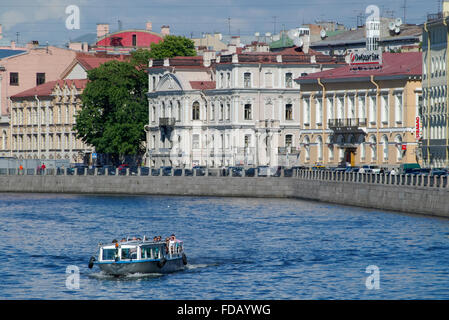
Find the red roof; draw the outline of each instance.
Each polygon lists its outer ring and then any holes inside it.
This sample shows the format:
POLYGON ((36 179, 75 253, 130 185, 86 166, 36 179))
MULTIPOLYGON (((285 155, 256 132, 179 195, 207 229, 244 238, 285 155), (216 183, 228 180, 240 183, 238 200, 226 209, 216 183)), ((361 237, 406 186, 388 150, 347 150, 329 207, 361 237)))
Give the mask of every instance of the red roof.
POLYGON ((10 98, 19 98, 39 96, 47 96, 51 95, 55 87, 58 86, 61 88, 65 85, 69 87, 75 86, 79 90, 84 89, 88 80, 86 79, 81 79, 79 80, 59 80, 48 82, 30 89, 24 91, 14 95, 10 98))
POLYGON ((382 68, 376 69, 350 70, 355 68, 348 65, 341 67, 320 72, 307 75, 296 79, 301 83, 300 81, 311 82, 307 80, 317 80, 319 77, 321 80, 332 79, 342 79, 361 78, 373 76, 376 77, 403 76, 407 76, 422 75, 422 52, 407 52, 405 53, 382 53, 382 68))
POLYGON ((121 55, 113 56, 102 56, 86 54, 82 53, 78 53, 76 59, 83 67, 86 70, 90 70, 96 68, 105 63, 109 61, 116 60, 123 61, 125 60, 125 56, 121 55))
POLYGON ((201 90, 206 90, 215 89, 216 87, 216 82, 214 81, 190 81, 190 86, 191 84, 192 89, 201 90))

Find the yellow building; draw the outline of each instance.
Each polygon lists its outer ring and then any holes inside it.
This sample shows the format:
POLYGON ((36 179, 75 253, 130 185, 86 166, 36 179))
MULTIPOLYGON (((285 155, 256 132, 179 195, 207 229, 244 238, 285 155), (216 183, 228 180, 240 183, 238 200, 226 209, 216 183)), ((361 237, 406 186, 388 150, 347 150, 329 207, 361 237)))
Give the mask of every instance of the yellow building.
POLYGON ((93 148, 76 138, 73 127, 76 122, 76 111, 81 108, 80 96, 88 80, 58 80, 49 82, 15 95, 11 97, 11 114, 9 135, 10 147, 10 156, 20 159, 68 159, 72 163, 78 163, 89 162, 93 148))
POLYGON ((371 165, 387 168, 397 167, 403 163, 414 163, 419 162, 418 142, 416 128, 416 119, 421 101, 421 52, 410 52, 406 53, 383 53, 381 66, 366 68, 347 66, 312 74, 295 79, 301 85, 300 94, 300 162, 308 166, 320 164, 333 167, 341 164, 356 166, 371 165))

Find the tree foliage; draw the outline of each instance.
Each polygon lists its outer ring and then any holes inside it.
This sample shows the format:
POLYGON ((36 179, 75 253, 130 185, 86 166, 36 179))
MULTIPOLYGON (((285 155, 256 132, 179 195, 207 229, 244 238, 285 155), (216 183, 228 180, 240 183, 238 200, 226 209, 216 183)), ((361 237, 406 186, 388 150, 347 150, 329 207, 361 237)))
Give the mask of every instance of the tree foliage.
POLYGON ((164 37, 164 40, 158 43, 152 43, 148 55, 149 58, 155 59, 159 59, 170 58, 178 56, 196 56, 196 52, 195 47, 193 41, 185 37, 181 36, 167 35, 169 36, 164 37))
POLYGON ((93 145, 98 153, 109 153, 117 164, 122 155, 141 155, 145 152, 143 142, 145 138, 144 126, 148 121, 148 105, 146 95, 148 88, 147 74, 135 67, 133 63, 113 60, 104 64, 97 68, 88 71, 88 82, 81 96, 82 108, 77 112, 75 128, 78 137, 86 143, 93 145))

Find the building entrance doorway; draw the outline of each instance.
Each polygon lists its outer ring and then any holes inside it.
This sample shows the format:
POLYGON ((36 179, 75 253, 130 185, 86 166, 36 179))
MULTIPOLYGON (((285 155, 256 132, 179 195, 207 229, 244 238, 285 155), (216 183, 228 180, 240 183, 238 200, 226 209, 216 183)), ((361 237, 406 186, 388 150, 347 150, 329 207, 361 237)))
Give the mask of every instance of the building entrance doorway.
POLYGON ((344 157, 345 164, 350 164, 351 167, 354 167, 355 165, 355 160, 356 148, 345 148, 344 151, 345 152, 344 157))

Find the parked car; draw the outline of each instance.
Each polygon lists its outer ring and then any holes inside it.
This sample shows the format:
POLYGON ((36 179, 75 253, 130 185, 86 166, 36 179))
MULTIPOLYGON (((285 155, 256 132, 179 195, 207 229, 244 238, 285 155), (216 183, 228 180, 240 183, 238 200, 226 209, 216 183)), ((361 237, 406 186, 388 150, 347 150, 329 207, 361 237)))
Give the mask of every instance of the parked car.
POLYGON ((243 175, 244 168, 242 167, 236 167, 232 166, 228 168, 229 174, 229 176, 236 177, 242 177, 243 175))
POLYGON ((194 165, 193 170, 196 171, 196 176, 204 176, 206 173, 206 167, 204 166, 195 166, 194 165))
POLYGON ((430 174, 433 176, 444 176, 448 175, 448 172, 446 170, 439 168, 432 168, 430 174))
POLYGON ((415 169, 419 169, 421 168, 419 164, 417 163, 403 163, 405 164, 400 164, 399 169, 399 174, 410 174, 415 169))
POLYGON ((363 165, 362 168, 364 169, 365 173, 381 173, 381 169, 377 166, 373 165, 363 165))
POLYGON ((173 167, 171 166, 164 166, 159 169, 162 170, 162 175, 165 176, 171 176, 173 167))
POLYGON ((245 176, 250 177, 254 177, 256 172, 256 168, 249 168, 245 170, 245 176))

